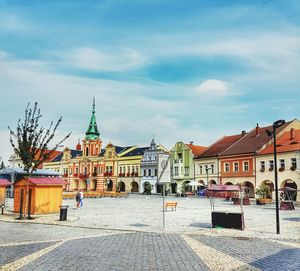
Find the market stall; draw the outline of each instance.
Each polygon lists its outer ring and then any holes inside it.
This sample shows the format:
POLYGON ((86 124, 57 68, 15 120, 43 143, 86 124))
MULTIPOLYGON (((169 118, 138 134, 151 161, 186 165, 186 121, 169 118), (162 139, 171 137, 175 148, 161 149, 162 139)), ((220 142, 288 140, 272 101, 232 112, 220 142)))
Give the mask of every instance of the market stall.
POLYGON ((207 190, 207 195, 210 201, 212 217, 212 228, 218 227, 239 229, 244 231, 245 226, 244 221, 243 200, 243 196, 244 192, 241 186, 237 185, 211 185, 207 190), (233 198, 237 198, 240 204, 241 205, 230 205, 226 201, 233 198))

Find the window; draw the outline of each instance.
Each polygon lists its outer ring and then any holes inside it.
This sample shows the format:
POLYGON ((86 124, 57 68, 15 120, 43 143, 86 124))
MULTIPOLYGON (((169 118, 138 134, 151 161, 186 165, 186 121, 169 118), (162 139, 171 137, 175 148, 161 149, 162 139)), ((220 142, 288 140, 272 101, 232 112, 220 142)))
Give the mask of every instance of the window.
POLYGON ((273 160, 269 160, 269 169, 270 171, 274 169, 274 161, 273 160))
POLYGON ((291 167, 292 169, 296 169, 297 167, 297 163, 296 158, 291 158, 291 167))
POLYGON ((151 176, 151 169, 148 169, 148 176, 151 176))
POLYGON ((224 170, 225 172, 229 172, 229 167, 230 167, 229 163, 225 163, 224 166, 224 170))
POLYGON ((260 169, 261 171, 265 171, 265 161, 260 161, 260 169))
POLYGON ((184 168, 184 173, 185 175, 189 175, 189 168, 190 167, 186 166, 184 168))
POLYGON ((214 165, 211 165, 211 173, 214 173, 214 165))
POLYGON ((86 176, 87 172, 87 167, 84 167, 84 173, 86 176))
POLYGON ((147 176, 147 172, 145 168, 144 171, 144 176, 147 176))
POLYGON ((157 169, 155 169, 155 176, 157 176, 157 169))
POLYGON ((90 155, 89 154, 89 150, 87 146, 86 148, 86 156, 90 155))
POLYGON ((204 174, 201 172, 203 172, 203 168, 201 164, 199 167, 200 171, 200 174, 204 174))
POLYGON ((178 153, 178 159, 181 160, 182 160, 182 153, 178 153))
POLYGON ((183 167, 181 165, 180 170, 182 176, 183 174, 183 167))
POLYGON ((245 171, 249 171, 249 162, 248 161, 244 161, 243 164, 243 170, 245 171))
POLYGON ((132 166, 132 172, 135 172, 135 168, 136 167, 132 166))
POLYGON ((136 168, 135 172, 138 173, 139 169, 138 171, 138 166, 136 166, 136 168))
POLYGON ((285 160, 283 159, 278 160, 280 161, 280 169, 284 169, 285 167, 285 160))
POLYGON ((69 171, 70 173, 71 175, 72 173, 72 169, 71 167, 69 171))
POLYGON ((119 173, 122 173, 122 167, 119 168, 119 173))
POLYGON ((108 153, 108 157, 111 158, 112 156, 112 151, 109 151, 108 153))
POLYGON ((96 175, 97 171, 97 167, 94 167, 94 169, 93 173, 95 173, 96 175))
POLYGON ((78 168, 77 166, 75 169, 76 174, 78 174, 79 169, 78 168))
POLYGON ((234 162, 234 170, 235 172, 239 171, 239 163, 238 162, 234 162))
POLYGON ((127 166, 127 173, 130 173, 130 166, 127 166))
POLYGON ((178 167, 176 165, 174 168, 174 175, 178 175, 178 167))

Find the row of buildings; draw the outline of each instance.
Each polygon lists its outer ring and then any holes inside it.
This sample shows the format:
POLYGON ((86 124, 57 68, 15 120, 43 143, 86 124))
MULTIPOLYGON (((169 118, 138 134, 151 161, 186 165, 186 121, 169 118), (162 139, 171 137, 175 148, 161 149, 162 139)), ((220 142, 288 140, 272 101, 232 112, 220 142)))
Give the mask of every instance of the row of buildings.
MULTIPOLYGON (((78 143, 74 150, 67 148, 62 152, 58 152, 48 161, 43 164, 43 169, 51 169, 61 173, 67 182, 66 190, 73 191, 78 189, 94 191, 105 191, 144 192, 146 187, 151 187, 152 193, 161 193, 161 181, 168 181, 167 190, 171 193, 180 193, 184 191, 201 189, 210 184, 241 184, 249 188, 250 196, 254 198, 256 188, 263 183, 269 186, 274 192, 274 167, 272 138, 268 135, 267 130, 272 130, 272 126, 262 127, 257 126, 249 132, 244 131, 239 134, 222 137, 208 147, 195 145, 191 142, 188 144, 178 141, 171 150, 167 150, 164 146, 155 144, 154 137, 149 145, 144 147, 132 146, 120 147, 110 143, 103 147, 96 121, 95 110, 95 103, 93 103, 92 116, 82 144, 78 143)), ((277 129, 278 173, 279 184, 282 188, 286 186, 300 188, 300 121, 295 119, 286 123, 277 129)), ((14 156, 10 161, 11 166, 15 166, 21 162, 14 156)), ((268 197, 273 197, 272 192, 268 197)))

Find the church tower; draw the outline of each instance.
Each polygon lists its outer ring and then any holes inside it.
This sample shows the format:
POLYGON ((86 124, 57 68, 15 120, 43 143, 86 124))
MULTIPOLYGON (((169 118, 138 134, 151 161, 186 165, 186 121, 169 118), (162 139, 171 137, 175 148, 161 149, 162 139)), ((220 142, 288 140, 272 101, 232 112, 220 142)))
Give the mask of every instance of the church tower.
POLYGON ((101 151, 102 142, 100 139, 100 133, 99 133, 96 121, 95 110, 95 98, 93 98, 93 105, 92 114, 88 128, 86 132, 86 135, 82 142, 83 142, 83 147, 82 152, 83 150, 83 156, 99 156, 99 155, 101 151))

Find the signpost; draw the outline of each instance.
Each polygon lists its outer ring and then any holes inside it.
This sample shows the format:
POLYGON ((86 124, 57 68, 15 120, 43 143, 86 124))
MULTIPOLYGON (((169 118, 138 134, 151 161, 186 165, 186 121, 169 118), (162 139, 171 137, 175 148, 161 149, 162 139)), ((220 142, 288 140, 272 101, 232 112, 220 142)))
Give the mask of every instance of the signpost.
POLYGON ((158 183, 163 185, 163 226, 163 230, 165 230, 165 200, 166 184, 169 183, 170 183, 170 155, 167 153, 159 153, 158 156, 158 179, 157 181, 158 183))

